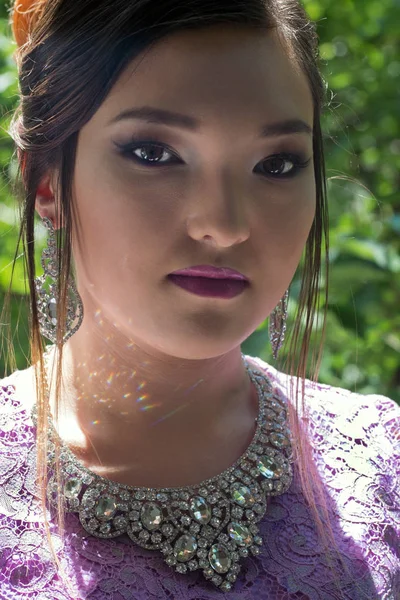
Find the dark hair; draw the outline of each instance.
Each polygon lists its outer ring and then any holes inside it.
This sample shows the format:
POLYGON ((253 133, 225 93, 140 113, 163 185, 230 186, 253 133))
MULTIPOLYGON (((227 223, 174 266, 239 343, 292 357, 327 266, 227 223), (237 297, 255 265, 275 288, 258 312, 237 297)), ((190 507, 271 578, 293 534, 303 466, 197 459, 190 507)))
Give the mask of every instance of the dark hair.
MULTIPOLYGON (((160 2, 145 0, 82 0, 75 2, 64 0, 16 0, 20 7, 13 12, 13 31, 19 47, 15 55, 19 70, 20 102, 13 118, 10 131, 16 145, 19 167, 21 222, 18 248, 22 240, 29 284, 31 361, 35 366, 38 417, 37 471, 41 489, 46 530, 55 561, 62 572, 51 542, 45 507, 47 478, 47 416, 49 408, 44 386, 43 343, 39 329, 37 298, 35 291, 35 240, 34 236, 35 202, 39 183, 50 168, 55 167, 59 176, 57 194, 60 228, 57 232, 58 245, 61 249, 59 264, 59 298, 57 336, 58 355, 56 395, 56 419, 62 370, 62 341, 64 336, 68 277, 71 271, 71 236, 74 220, 71 192, 78 135, 81 128, 95 113, 128 63, 147 50, 160 39, 175 32, 219 25, 257 28, 266 32, 274 30, 307 77, 314 104, 313 145, 316 192, 316 214, 306 245, 299 302, 289 350, 290 374, 297 376, 294 404, 297 412, 289 408, 290 423, 303 492, 312 510, 330 562, 328 549, 335 546, 322 487, 313 464, 310 447, 297 417, 300 381, 302 406, 304 412, 304 382, 314 319, 318 309, 323 238, 325 242, 325 312, 317 360, 313 351, 311 380, 317 381, 325 332, 328 288, 328 216, 323 145, 320 119, 325 100, 325 86, 318 67, 318 41, 314 26, 297 0, 164 0, 160 2), (322 507, 322 520, 317 505, 322 507), (302 346, 298 353, 299 338, 302 346)), ((58 520, 62 535, 64 530, 62 496, 59 492, 58 520)), ((57 464, 57 480, 60 487, 60 472, 57 464)), ((13 351, 9 340, 9 357, 13 351)))

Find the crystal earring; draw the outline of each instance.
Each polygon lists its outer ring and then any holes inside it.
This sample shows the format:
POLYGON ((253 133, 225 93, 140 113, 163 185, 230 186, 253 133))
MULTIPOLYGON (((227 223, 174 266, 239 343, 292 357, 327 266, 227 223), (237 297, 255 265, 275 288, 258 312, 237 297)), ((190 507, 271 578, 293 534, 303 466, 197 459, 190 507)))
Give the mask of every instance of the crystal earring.
MULTIPOLYGON (((38 298, 38 307, 40 328, 42 335, 54 343, 56 343, 57 311, 58 301, 57 276, 58 276, 57 255, 57 246, 55 232, 52 222, 47 218, 43 218, 43 224, 49 232, 48 245, 42 252, 41 263, 45 273, 42 276, 35 278, 35 287, 38 298), (47 277, 51 278, 56 281, 51 282, 48 293, 44 287, 47 277)), ((83 305, 82 300, 77 290, 73 279, 70 275, 68 282, 67 301, 66 330, 63 340, 64 344, 79 328, 83 319, 83 305)))
POLYGON ((269 333, 273 356, 276 361, 278 353, 283 343, 286 330, 287 309, 289 290, 287 290, 277 307, 271 312, 269 319, 269 333))

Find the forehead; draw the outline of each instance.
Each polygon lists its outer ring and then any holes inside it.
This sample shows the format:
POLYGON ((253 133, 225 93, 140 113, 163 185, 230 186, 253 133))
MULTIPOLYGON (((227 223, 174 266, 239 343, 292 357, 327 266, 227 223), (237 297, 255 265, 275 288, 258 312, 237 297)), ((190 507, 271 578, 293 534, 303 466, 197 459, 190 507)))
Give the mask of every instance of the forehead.
POLYGON ((243 126, 264 122, 270 117, 272 121, 281 119, 300 118, 313 125, 313 104, 311 92, 307 78, 274 31, 264 31, 246 28, 213 26, 205 29, 179 32, 162 39, 131 62, 121 75, 100 108, 98 118, 109 119, 121 110, 141 105, 157 103, 160 108, 195 115, 204 121, 205 125, 212 128, 215 123, 235 119, 243 126))

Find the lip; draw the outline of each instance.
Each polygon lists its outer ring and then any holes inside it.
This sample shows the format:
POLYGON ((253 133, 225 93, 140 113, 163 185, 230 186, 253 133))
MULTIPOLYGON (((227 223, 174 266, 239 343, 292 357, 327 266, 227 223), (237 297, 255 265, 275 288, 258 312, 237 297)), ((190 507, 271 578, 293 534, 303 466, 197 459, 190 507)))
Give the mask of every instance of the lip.
POLYGON ((226 279, 188 276, 183 275, 171 274, 167 277, 171 282, 189 292, 198 296, 216 298, 229 299, 239 295, 249 286, 249 282, 244 280, 224 278, 226 279))
POLYGON ((173 272, 171 275, 180 275, 192 277, 200 277, 214 279, 230 279, 235 280, 248 281, 247 277, 241 273, 236 270, 229 267, 223 267, 219 268, 209 265, 197 265, 173 272))

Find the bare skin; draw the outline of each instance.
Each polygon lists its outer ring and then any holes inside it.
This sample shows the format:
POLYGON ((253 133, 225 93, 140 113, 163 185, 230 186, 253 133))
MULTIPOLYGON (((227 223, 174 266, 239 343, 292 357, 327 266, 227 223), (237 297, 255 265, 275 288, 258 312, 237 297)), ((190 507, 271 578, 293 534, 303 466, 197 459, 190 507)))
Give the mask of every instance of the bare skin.
MULTIPOLYGON (((155 487, 193 485, 228 468, 244 452, 254 434, 258 405, 257 394, 242 363, 240 344, 267 318, 288 288, 296 270, 315 215, 315 185, 312 155, 312 136, 307 132, 258 137, 261 126, 298 118, 313 127, 313 102, 307 81, 274 35, 245 28, 216 27, 202 31, 180 32, 159 43, 127 68, 91 120, 82 129, 79 134, 73 190, 78 219, 74 230, 73 251, 77 284, 85 309, 84 323, 66 344, 63 365, 65 376, 58 429, 62 438, 91 470, 124 484, 155 487), (200 264, 234 267, 249 278, 250 287, 231 300, 199 297, 173 285, 166 276, 174 270, 200 264), (189 115, 203 122, 197 131, 130 118, 111 123, 122 111, 147 105, 189 115), (297 154, 311 161, 292 178, 274 177, 267 159, 281 153, 297 154), (150 140, 164 146, 165 153, 156 148, 157 159, 168 165, 150 167, 132 160, 150 140), (117 145, 130 144, 133 135, 140 141, 123 156, 117 145)), ((49 173, 43 182, 36 204, 37 212, 58 226, 56 173, 49 173)), ((283 165, 289 172, 294 165, 286 158, 283 165)))

